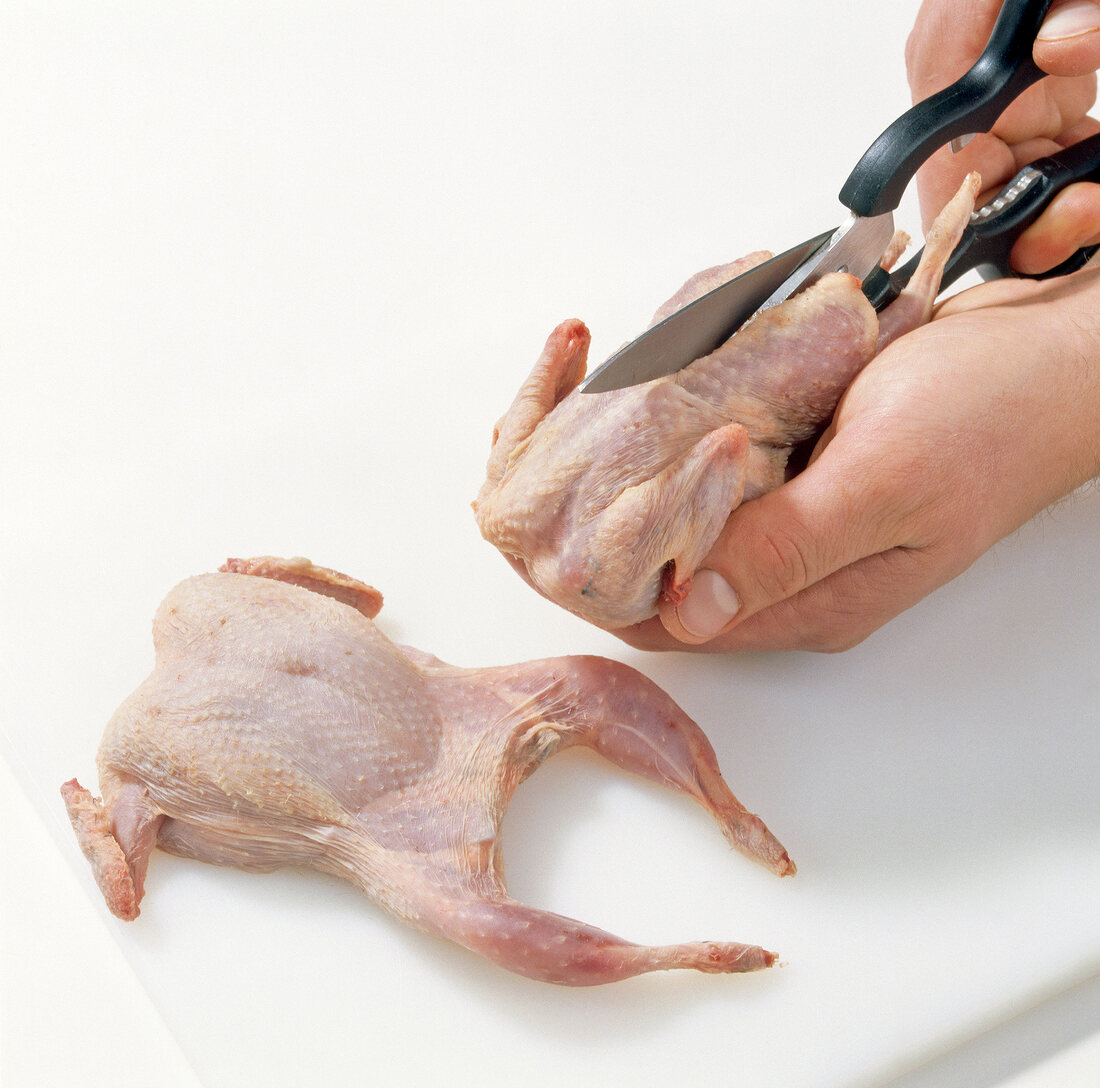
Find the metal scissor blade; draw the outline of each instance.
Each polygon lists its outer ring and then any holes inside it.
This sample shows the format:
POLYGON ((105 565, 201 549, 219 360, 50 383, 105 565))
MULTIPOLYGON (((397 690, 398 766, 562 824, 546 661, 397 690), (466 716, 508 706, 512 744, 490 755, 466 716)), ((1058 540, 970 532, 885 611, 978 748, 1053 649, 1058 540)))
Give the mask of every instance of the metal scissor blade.
POLYGON ((827 246, 814 253, 794 270, 758 308, 753 316, 783 301, 831 272, 846 271, 861 281, 865 280, 879 264, 894 234, 893 214, 888 212, 880 215, 868 217, 849 215, 831 236, 827 246))
POLYGON ((743 273, 672 314, 611 356, 580 387, 584 393, 598 393, 642 383, 676 372, 716 349, 757 313, 779 303, 831 271, 847 270, 862 280, 876 267, 893 235, 892 213, 871 217, 849 216, 841 227, 815 237, 743 273))
POLYGON ((616 352, 590 375, 580 388, 587 393, 604 392, 637 384, 673 373, 717 348, 743 324, 806 259, 826 245, 835 232, 828 231, 760 264, 711 291, 677 311, 616 352))

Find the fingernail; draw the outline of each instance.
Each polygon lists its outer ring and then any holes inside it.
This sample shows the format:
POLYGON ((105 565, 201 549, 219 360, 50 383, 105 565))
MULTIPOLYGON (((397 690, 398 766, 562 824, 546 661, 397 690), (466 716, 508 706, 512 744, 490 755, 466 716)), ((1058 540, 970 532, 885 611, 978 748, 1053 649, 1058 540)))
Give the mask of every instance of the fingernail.
POLYGON ((700 570, 694 574, 690 591, 677 608, 677 617, 684 628, 695 637, 710 638, 724 628, 737 613, 741 605, 735 592, 720 574, 712 570, 700 570))
POLYGON ((1100 29, 1100 7, 1088 0, 1073 0, 1057 8, 1043 23, 1037 35, 1038 40, 1049 41, 1063 40, 1100 29))

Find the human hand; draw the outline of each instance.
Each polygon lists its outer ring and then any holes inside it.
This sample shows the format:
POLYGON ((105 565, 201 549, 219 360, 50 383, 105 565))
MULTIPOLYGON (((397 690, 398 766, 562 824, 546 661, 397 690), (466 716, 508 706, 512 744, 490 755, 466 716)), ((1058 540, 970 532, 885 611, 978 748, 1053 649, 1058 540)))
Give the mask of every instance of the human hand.
MULTIPOLYGON (((944 304, 933 323, 905 336, 872 362, 851 386, 802 475, 736 510, 681 604, 661 603, 660 619, 618 633, 639 648, 723 650, 792 648, 835 650, 849 647, 965 569, 993 543, 1100 470, 1100 380, 1095 337, 1100 336, 1100 282, 1093 272, 1045 284, 1005 281, 976 288, 944 304)), ((1095 69, 1100 66, 1100 4, 1079 0, 1056 0, 1038 36, 1033 59, 1049 75, 1020 96, 989 134, 979 134, 958 154, 944 148, 932 157, 917 177, 926 228, 970 170, 977 170, 995 192, 1025 164, 1100 131, 1100 124, 1086 116, 1096 97, 1095 69)), ((981 53, 1002 5, 1000 0, 924 0, 907 44, 906 59, 913 99, 922 100, 957 79, 981 53)), ((1020 272, 1036 273, 1054 267, 1082 246, 1100 241, 1100 186, 1086 183, 1067 188, 1016 244, 1011 260, 1020 272)))
POLYGON ((788 649, 842 650, 852 646, 967 567, 997 541, 1100 471, 1100 270, 1088 270, 1048 281, 1002 280, 980 285, 947 301, 934 321, 897 340, 867 366, 844 396, 808 467, 791 481, 735 510, 680 605, 662 601, 659 617, 615 633, 641 649, 699 649, 710 652, 788 649))
MULTIPOLYGON (((1007 183, 1022 166, 1100 131, 1100 123, 1086 115, 1096 99, 1096 69, 1100 67, 1100 4, 1084 0, 1055 0, 1038 36, 1032 57, 1048 76, 1029 88, 1007 109, 989 133, 978 134, 957 154, 946 147, 936 152, 918 172, 917 182, 925 228, 958 188, 967 173, 977 170, 988 190, 978 198, 982 204, 1007 183)), ((913 102, 925 99, 962 75, 981 54, 1002 5, 1001 0, 924 0, 906 45, 906 64, 913 102)), ((1084 245, 1100 243, 1100 185, 1086 182, 1067 187, 1014 245, 1010 262, 1021 273, 1036 274, 1057 266, 1084 245)))

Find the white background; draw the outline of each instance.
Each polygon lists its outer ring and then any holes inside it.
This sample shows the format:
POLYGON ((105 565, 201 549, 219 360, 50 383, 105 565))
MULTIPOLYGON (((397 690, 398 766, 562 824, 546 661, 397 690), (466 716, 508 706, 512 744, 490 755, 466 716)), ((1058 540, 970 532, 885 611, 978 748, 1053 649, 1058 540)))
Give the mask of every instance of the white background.
MULTIPOLYGON (((1097 800, 1100 494, 1094 489, 1058 505, 859 648, 842 655, 642 656, 534 596, 479 537, 468 505, 480 485, 491 428, 558 320, 577 315, 591 324, 595 362, 633 335, 690 272, 758 247, 784 248, 839 221, 835 192, 864 147, 907 103, 901 50, 916 4, 813 4, 550 2, 536 4, 5 2, 0 8, 0 544, 4 896, 0 1078, 6 1084, 175 1085, 672 1083, 861 1088, 897 1078, 1095 975, 1100 965, 1100 805, 1097 800), (784 839, 801 872, 781 882, 730 851, 703 812, 574 752, 552 761, 519 791, 504 827, 509 884, 516 896, 642 941, 736 938, 777 949, 786 966, 750 977, 658 975, 582 992, 531 983, 395 923, 350 887, 308 872, 252 876, 155 855, 141 918, 129 926, 108 916, 69 831, 56 786, 73 775, 95 788, 94 750, 108 716, 151 668, 150 617, 171 585, 232 555, 303 554, 376 584, 387 597, 380 628, 458 664, 480 666, 574 651, 617 656, 659 681, 709 732, 732 788, 784 839)), ((1046 1032, 1017 1065, 1071 1041, 1046 1032)), ((899 225, 920 230, 908 197, 899 225)), ((968 1073, 971 1086, 1014 1070, 968 1073)))

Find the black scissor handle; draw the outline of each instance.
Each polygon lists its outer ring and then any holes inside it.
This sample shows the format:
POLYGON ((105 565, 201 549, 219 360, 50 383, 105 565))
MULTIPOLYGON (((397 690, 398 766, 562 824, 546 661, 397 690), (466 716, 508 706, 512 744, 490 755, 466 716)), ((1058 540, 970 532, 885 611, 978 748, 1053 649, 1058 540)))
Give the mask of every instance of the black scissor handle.
MULTIPOLYGON (((1100 133, 1021 169, 995 199, 975 212, 945 267, 941 282, 941 291, 971 269, 977 269, 984 278, 1015 277, 1043 279, 1069 273, 1083 266, 1100 248, 1096 246, 1083 247, 1062 264, 1041 274, 1025 277, 1010 266, 1009 257, 1015 241, 1038 217, 1056 195, 1075 181, 1100 181, 1100 133)), ((919 260, 919 254, 889 276, 879 268, 865 280, 864 291, 878 310, 897 297, 912 276, 919 260)))
MULTIPOLYGON (((976 213, 944 270, 943 286, 947 286, 969 270, 976 269, 986 279, 1023 275, 1012 268, 1009 262, 1010 252, 1016 240, 1039 216, 1056 194, 1073 182, 1086 180, 1100 181, 1100 135, 1096 135, 1024 167, 995 200, 976 213)), ((1084 265, 1096 251, 1096 246, 1083 248, 1057 267, 1029 278, 1048 278, 1073 271, 1084 265)))
POLYGON ((988 131, 1011 102, 1044 75, 1031 58, 1035 37, 1053 0, 1005 0, 987 45, 975 64, 956 82, 908 110, 880 135, 859 161, 840 191, 840 202, 860 216, 872 216, 894 210, 918 168, 935 151, 953 138, 971 133, 988 131))

